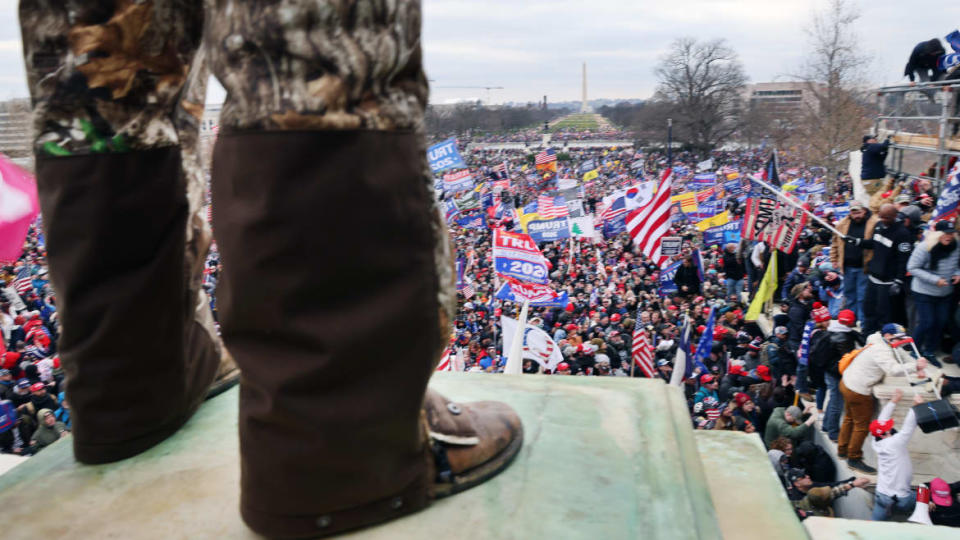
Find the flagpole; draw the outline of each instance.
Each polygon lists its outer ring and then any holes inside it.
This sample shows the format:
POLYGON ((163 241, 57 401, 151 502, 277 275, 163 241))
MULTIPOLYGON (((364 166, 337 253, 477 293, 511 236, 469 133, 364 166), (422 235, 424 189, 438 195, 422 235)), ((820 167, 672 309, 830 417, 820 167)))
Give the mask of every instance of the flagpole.
POLYGON ((765 188, 773 192, 786 203, 802 211, 823 226, 841 238, 845 236, 845 235, 835 228, 788 197, 776 188, 752 175, 747 175, 750 180, 759 184, 765 188))
POLYGON ((668 134, 668 142, 667 151, 668 167, 672 167, 672 118, 667 118, 668 134))
POLYGON ((506 365, 502 373, 516 375, 522 374, 522 356, 523 338, 528 314, 529 300, 524 299, 518 320, 518 324, 514 335, 506 365))
POLYGON ((689 312, 685 312, 684 324, 679 336, 679 342, 678 353, 675 360, 675 363, 669 384, 678 387, 682 386, 686 371, 686 365, 689 360, 687 357, 689 354, 689 350, 684 350, 683 355, 684 365, 681 366, 676 360, 680 358, 680 349, 688 339, 683 335, 689 331, 688 325, 689 317, 689 312))

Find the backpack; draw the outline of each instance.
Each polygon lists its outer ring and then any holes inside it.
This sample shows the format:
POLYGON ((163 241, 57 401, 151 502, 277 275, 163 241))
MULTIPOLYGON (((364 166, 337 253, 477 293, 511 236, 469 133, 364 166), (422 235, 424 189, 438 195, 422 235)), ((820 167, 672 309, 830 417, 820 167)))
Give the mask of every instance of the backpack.
POLYGON ((770 349, 779 347, 774 343, 768 341, 761 349, 760 354, 760 364, 771 367, 770 360, 770 349))
POLYGON ((867 344, 865 347, 853 350, 843 355, 840 360, 838 366, 838 370, 842 375, 855 358, 862 352, 871 346, 873 344, 867 344))

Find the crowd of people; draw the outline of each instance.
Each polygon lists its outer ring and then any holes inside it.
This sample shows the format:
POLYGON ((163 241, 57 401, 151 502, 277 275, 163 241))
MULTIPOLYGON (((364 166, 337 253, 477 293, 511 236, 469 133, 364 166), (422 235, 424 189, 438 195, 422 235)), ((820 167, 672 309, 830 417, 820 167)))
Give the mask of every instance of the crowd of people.
MULTIPOLYGON (((550 287, 569 296, 567 306, 531 308, 529 323, 548 333, 564 356, 555 369, 546 369, 531 357, 524 361, 523 372, 581 376, 645 376, 631 358, 633 333, 638 324, 647 331, 655 352, 655 376, 670 383, 679 346, 689 345, 688 358, 700 344, 710 349, 682 383, 695 428, 759 433, 770 450, 770 458, 800 516, 833 514, 832 501, 854 488, 876 483, 877 470, 864 461, 862 448, 868 436, 880 443, 870 424, 875 415, 872 389, 887 375, 902 375, 904 370, 920 377, 942 361, 955 362, 950 345, 960 341, 957 313, 960 273, 956 230, 949 219, 927 227, 937 196, 929 180, 884 179, 868 205, 854 200, 851 178, 844 174, 832 179, 830 190, 804 197, 808 208, 843 233, 839 236, 815 221, 808 224, 792 253, 772 252, 764 243, 744 240, 707 244, 703 232, 683 213, 674 214, 669 235, 684 239, 671 292, 664 293, 660 267, 635 250, 627 233, 603 235, 603 197, 646 179, 655 179, 667 163, 666 155, 611 148, 571 152, 554 175, 535 172, 530 151, 474 151, 463 156, 480 177, 504 162, 510 172, 510 188, 499 195, 515 209, 533 203, 541 193, 555 193, 558 178, 581 178, 585 162, 600 172, 592 181, 580 181, 585 211, 595 217, 597 237, 540 243, 549 270, 550 287), (772 257, 777 257, 778 283, 770 333, 744 316, 772 257), (829 453, 813 441, 815 430, 821 428, 850 468, 866 476, 837 483, 838 472, 829 453), (899 364, 890 345, 910 333, 923 354, 899 364), (857 361, 841 374, 841 361, 853 355, 857 361), (680 336, 686 325, 693 329, 687 339, 680 336), (713 333, 704 343, 702 333, 713 333)), ((466 371, 499 372, 506 362, 500 316, 517 316, 520 305, 494 297, 500 282, 493 267, 491 228, 520 229, 512 216, 481 207, 484 226, 465 228, 450 222, 458 259, 465 261, 465 278, 451 352, 459 350, 466 371)), ((768 163, 770 152, 758 151, 712 152, 712 168, 734 179, 757 173, 768 163)), ((674 154, 674 194, 699 189, 691 182, 705 156, 674 154)), ((795 166, 789 154, 779 156, 781 184, 823 184, 822 171, 795 166)), ((744 182, 742 192, 727 192, 722 205, 740 220, 749 183, 744 182)), ((901 473, 894 494, 903 511, 912 478, 901 473)), ((937 523, 960 524, 951 511, 940 508, 931 513, 937 523)), ((889 500, 878 494, 874 518, 888 519, 889 500)), ((960 389, 960 381, 944 376, 944 397, 960 389)), ((864 142, 865 155, 878 142, 868 137, 864 142)), ((878 493, 883 493, 889 483, 879 480, 878 493)), ((957 496, 956 477, 949 497, 957 496)), ((933 481, 941 489, 946 480, 933 481)))
POLYGON ((40 222, 29 230, 23 255, 15 264, 0 268, 0 376, 0 452, 25 456, 33 455, 66 435, 70 429, 70 409, 66 394, 65 378, 57 352, 59 329, 55 295, 47 278, 46 261, 40 222))
MULTIPOLYGON (((564 306, 531 308, 528 323, 547 332, 564 359, 547 370, 532 358, 524 360, 523 372, 555 375, 644 377, 632 354, 634 330, 644 329, 654 352, 654 376, 670 384, 679 348, 689 346, 687 357, 699 359, 681 378, 694 429, 756 432, 768 447, 770 460, 801 517, 832 514, 831 501, 873 481, 863 476, 839 482, 831 455, 814 442, 814 430, 822 429, 852 470, 878 477, 874 517, 885 520, 892 507, 904 511, 912 492, 903 456, 889 458, 900 465, 885 473, 882 451, 879 472, 864 461, 862 448, 868 437, 879 448, 910 437, 916 422, 895 434, 885 407, 877 425, 871 389, 888 374, 924 375, 929 366, 953 360, 949 345, 960 342, 960 328, 955 317, 960 286, 960 258, 955 227, 948 219, 925 227, 937 200, 931 183, 888 178, 867 205, 852 199, 852 180, 842 173, 827 183, 822 170, 804 168, 787 152, 777 156, 781 186, 803 186, 806 207, 841 231, 840 237, 815 221, 808 224, 791 253, 773 252, 763 243, 732 237, 711 241, 680 205, 672 217, 670 235, 683 239, 675 275, 664 283, 663 269, 633 247, 629 234, 605 221, 610 194, 656 177, 669 165, 674 173, 673 192, 678 194, 700 189, 693 179, 706 168, 718 175, 715 196, 734 221, 741 219, 751 187, 748 177, 770 165, 770 150, 716 151, 705 157, 681 151, 669 156, 619 147, 568 151, 552 172, 537 171, 531 150, 475 150, 462 155, 478 180, 477 207, 459 211, 458 218, 478 216, 481 220, 448 219, 456 258, 463 262, 458 308, 449 354, 457 353, 464 371, 500 372, 506 361, 501 316, 517 317, 520 305, 494 297, 500 282, 493 267, 492 229, 520 230, 519 210, 556 191, 559 179, 575 179, 584 214, 594 219, 595 235, 540 243, 549 271, 549 286, 570 299, 564 306), (779 270, 769 333, 745 314, 773 258, 779 270), (890 344, 906 335, 908 327, 923 355, 900 364, 890 344), (491 197, 483 197, 497 180, 510 180, 491 197)), ((29 233, 22 258, 2 268, 3 296, 0 300, 0 452, 31 456, 71 430, 65 378, 57 356, 58 325, 55 294, 47 280, 42 226, 38 223, 29 233)), ((935 522, 958 525, 958 478, 934 480, 935 522)), ((219 263, 214 250, 204 283, 216 313, 215 292, 219 263)), ((943 394, 960 390, 960 381, 946 378, 943 394)), ((876 140, 864 140, 864 155, 873 151, 876 140)), ((512 136, 474 138, 488 141, 511 140, 512 136)))

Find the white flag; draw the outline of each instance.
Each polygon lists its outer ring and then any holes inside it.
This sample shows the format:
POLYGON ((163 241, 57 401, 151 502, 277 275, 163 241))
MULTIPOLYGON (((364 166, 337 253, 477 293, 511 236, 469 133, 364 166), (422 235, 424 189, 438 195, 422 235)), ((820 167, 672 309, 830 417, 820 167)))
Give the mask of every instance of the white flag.
MULTIPOLYGON (((560 349, 550 336, 540 328, 527 324, 525 328, 522 358, 536 360, 544 369, 555 370, 557 366, 563 359, 560 349)), ((508 355, 517 326, 517 320, 505 316, 501 316, 503 342, 503 355, 508 355)))
POLYGON ((627 212, 646 206, 653 198, 654 194, 654 182, 643 182, 630 187, 624 193, 625 208, 627 212))

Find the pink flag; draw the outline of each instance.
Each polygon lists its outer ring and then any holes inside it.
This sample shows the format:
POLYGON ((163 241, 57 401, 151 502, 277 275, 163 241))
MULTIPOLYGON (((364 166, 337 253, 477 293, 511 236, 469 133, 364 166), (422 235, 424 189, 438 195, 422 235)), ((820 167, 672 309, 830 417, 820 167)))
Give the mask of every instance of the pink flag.
POLYGON ((19 258, 22 252, 23 244, 30 225, 36 218, 39 211, 36 182, 34 178, 28 173, 12 163, 6 156, 0 155, 0 261, 12 262, 19 258))

